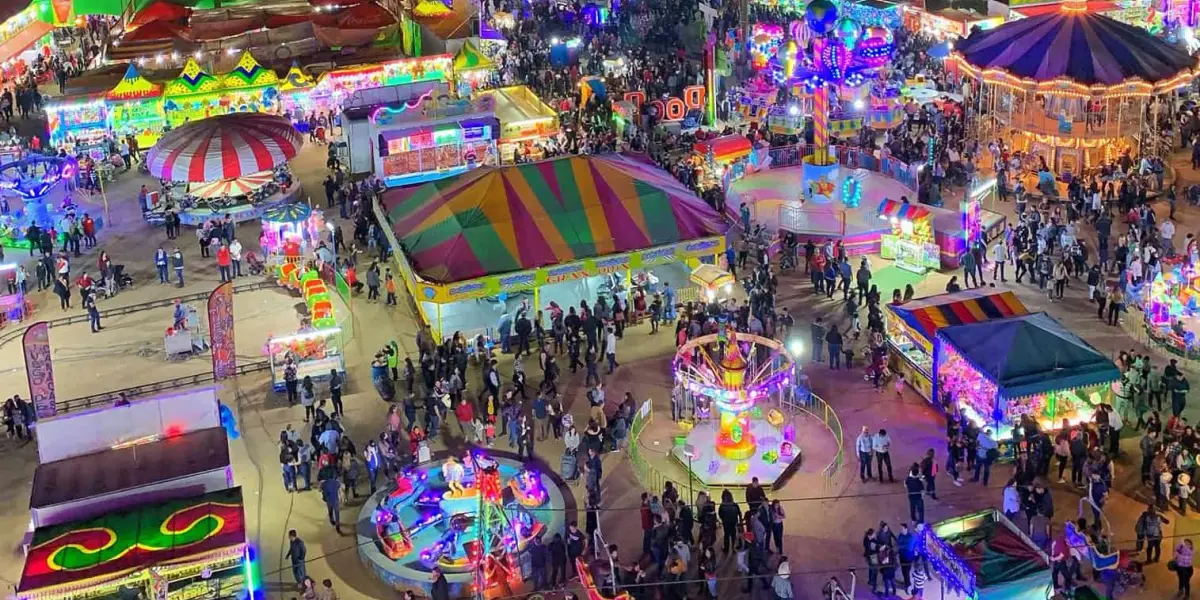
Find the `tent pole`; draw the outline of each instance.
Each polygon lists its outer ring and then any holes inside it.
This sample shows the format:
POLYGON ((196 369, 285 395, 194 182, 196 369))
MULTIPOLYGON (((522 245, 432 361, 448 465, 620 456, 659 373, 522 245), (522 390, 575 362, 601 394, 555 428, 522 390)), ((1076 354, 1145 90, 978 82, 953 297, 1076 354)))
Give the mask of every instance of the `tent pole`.
POLYGON ((444 341, 444 337, 442 335, 442 307, 441 303, 436 303, 437 338, 440 341, 444 341))

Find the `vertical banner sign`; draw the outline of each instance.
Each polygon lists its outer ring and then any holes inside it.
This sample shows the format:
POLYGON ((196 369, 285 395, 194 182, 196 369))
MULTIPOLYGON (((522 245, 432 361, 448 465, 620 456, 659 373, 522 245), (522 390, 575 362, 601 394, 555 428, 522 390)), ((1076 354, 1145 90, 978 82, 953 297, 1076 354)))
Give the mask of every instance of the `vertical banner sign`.
POLYGON ((209 296, 207 308, 211 342, 214 379, 219 381, 236 375, 236 357, 234 333, 233 294, 232 282, 225 282, 217 287, 209 296))
POLYGON ((29 326, 23 337, 23 347, 28 384, 37 419, 55 416, 56 412, 56 399, 49 334, 49 323, 42 321, 29 326))

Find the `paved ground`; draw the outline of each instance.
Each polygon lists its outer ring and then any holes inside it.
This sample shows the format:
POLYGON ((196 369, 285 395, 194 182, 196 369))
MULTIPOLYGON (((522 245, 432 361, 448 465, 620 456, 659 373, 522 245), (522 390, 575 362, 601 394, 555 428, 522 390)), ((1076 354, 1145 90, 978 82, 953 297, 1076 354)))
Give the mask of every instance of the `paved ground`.
MULTIPOLYGON (((315 492, 291 494, 282 491, 273 440, 288 422, 300 426, 300 408, 289 408, 267 389, 265 374, 256 374, 222 386, 221 399, 237 408, 244 436, 233 444, 236 480, 246 489, 248 519, 262 558, 261 570, 273 599, 294 596, 283 556, 286 530, 295 528, 308 543, 312 577, 334 579, 342 599, 394 597, 359 565, 353 537, 336 535, 324 521, 324 508, 315 492)), ((906 505, 900 484, 859 483, 853 464, 846 465, 826 487, 799 476, 774 496, 784 500, 788 519, 786 538, 799 598, 819 598, 819 586, 832 574, 845 579, 847 569, 861 566, 861 532, 883 519, 895 524, 906 518, 906 505)), ((52 330, 58 382, 64 396, 90 393, 209 368, 205 358, 170 365, 154 355, 138 356, 139 349, 153 349, 168 316, 145 312, 108 325, 108 331, 92 336, 80 326, 52 330)), ((895 441, 894 460, 898 472, 928 448, 943 449, 942 419, 911 392, 899 399, 873 392, 857 370, 832 372, 823 366, 807 367, 816 391, 836 408, 849 439, 864 425, 887 428, 895 441)), ((372 390, 365 361, 385 341, 395 338, 406 352, 413 351, 414 320, 402 306, 396 311, 358 301, 354 311, 356 337, 347 352, 350 380, 346 402, 351 436, 360 441, 381 431, 387 407, 372 390)), ((127 264, 139 282, 138 288, 109 302, 120 303, 170 297, 177 290, 145 283, 154 278, 150 260, 155 243, 165 239, 161 229, 146 228, 131 209, 140 181, 128 174, 108 190, 114 225, 101 239, 116 262, 127 264)), ((630 390, 638 400, 652 397, 660 425, 667 420, 668 359, 674 348, 668 335, 650 336, 646 326, 633 329, 619 347, 620 370, 608 380, 612 397, 630 390)), ((0 474, 0 526, 13 559, 0 564, 0 581, 14 585, 20 575, 19 539, 28 522, 28 491, 36 456, 33 448, 0 442, 9 464, 0 474)), ((1034 287, 1009 285, 1032 310, 1047 309, 1102 350, 1112 352, 1136 345, 1122 329, 1100 326, 1077 284, 1069 288, 1067 300, 1051 304, 1034 287)), ((639 489, 624 455, 606 456, 605 509, 601 521, 606 537, 626 548, 637 548, 641 533, 629 524, 636 514, 639 489)), ((265 333, 287 331, 294 299, 279 292, 265 291, 237 297, 239 355, 255 358, 265 333)), ((958 489, 940 480, 941 500, 928 505, 929 518, 935 520, 998 504, 1008 468, 1000 467, 988 489, 972 483, 958 489)), ((782 282, 782 302, 800 317, 801 329, 815 313, 840 321, 840 303, 814 299, 803 276, 790 276, 782 282)), ((1123 493, 1112 500, 1109 511, 1124 541, 1132 537, 1132 522, 1140 507, 1128 495, 1136 492, 1135 456, 1120 462, 1118 489, 1123 493)), ((209 290, 216 282, 215 265, 200 259, 193 239, 185 236, 191 292, 209 290)), ((319 196, 324 150, 308 147, 293 165, 302 183, 319 196)), ((25 393, 20 355, 11 346, 0 349, 0 377, 6 393, 25 393)), ((566 395, 572 412, 581 419, 586 411, 580 376, 567 375, 566 395)), ((1161 565, 1151 569, 1152 590, 1136 597, 1161 598, 1171 591, 1169 575, 1161 565)), ((1058 518, 1073 517, 1077 497, 1072 490, 1054 489, 1058 518)), ((1200 533, 1200 521, 1190 517, 1173 519, 1166 535, 1188 536, 1200 533)), ((941 292, 949 274, 934 274, 921 283, 917 296, 941 292)), ((563 448, 554 441, 538 445, 537 454, 556 467, 563 448)), ((1180 233, 1200 229, 1200 212, 1181 209, 1180 233)), ((257 224, 238 230, 245 240, 257 240, 257 224)), ((358 509, 346 507, 343 518, 349 524, 358 509)), ((41 314, 57 317, 57 302, 41 314)), ((1181 174, 1186 180, 1200 180, 1189 171, 1181 174)), ((1133 442, 1127 442, 1125 450, 1136 453, 1133 442)))

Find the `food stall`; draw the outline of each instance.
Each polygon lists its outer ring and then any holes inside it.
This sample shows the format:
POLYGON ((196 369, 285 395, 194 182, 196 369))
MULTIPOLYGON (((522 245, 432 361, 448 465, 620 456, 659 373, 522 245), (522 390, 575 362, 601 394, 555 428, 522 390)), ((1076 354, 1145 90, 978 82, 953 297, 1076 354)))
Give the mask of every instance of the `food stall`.
POLYGON ((552 108, 544 103, 527 86, 512 86, 496 89, 479 91, 474 94, 475 98, 491 97, 496 115, 499 120, 501 128, 498 149, 503 164, 515 163, 514 157, 518 151, 529 159, 537 160, 544 157, 544 151, 538 146, 537 142, 556 136, 559 130, 558 115, 552 108))
POLYGON ((955 408, 978 426, 992 428, 995 440, 1007 441, 1012 438, 1014 428, 1024 415, 1035 419, 1044 431, 1058 430, 1064 422, 1071 425, 1090 420, 1097 404, 1112 404, 1112 384, 1120 380, 1121 373, 1111 360, 1046 313, 1034 313, 986 322, 942 328, 937 332, 934 353, 934 398, 951 398, 958 404, 955 408))
POLYGON ((231 488, 197 496, 135 506, 86 520, 39 527, 33 533, 15 598, 19 600, 84 600, 98 598, 156 598, 170 600, 190 600, 198 598, 253 598, 259 588, 257 572, 248 543, 241 488, 231 488))
POLYGON ((162 100, 163 91, 162 86, 150 82, 139 74, 134 64, 130 63, 124 76, 118 85, 105 94, 105 100, 107 104, 110 129, 117 137, 123 138, 129 135, 135 136, 139 148, 147 149, 153 146, 162 134, 164 122, 164 116, 162 100))
POLYGON ((50 145, 56 148, 61 148, 72 154, 86 153, 96 159, 103 159, 107 152, 105 140, 109 134, 108 107, 104 93, 56 98, 48 101, 46 105, 47 124, 50 135, 50 145))
POLYGON ((495 166, 500 162, 496 142, 500 132, 500 122, 495 116, 494 97, 481 96, 473 100, 457 100, 443 95, 433 99, 428 94, 411 102, 371 107, 367 140, 356 136, 351 139, 352 145, 369 141, 374 152, 375 174, 390 188, 449 177, 483 165, 495 166))
POLYGON ((929 269, 937 269, 941 268, 940 248, 935 242, 933 230, 933 215, 931 211, 920 205, 885 199, 879 206, 877 212, 879 219, 889 221, 891 225, 891 233, 880 235, 881 246, 880 253, 883 258, 896 261, 896 267, 922 274, 929 269))
POLYGON ((340 343, 341 328, 334 327, 321 329, 309 329, 292 335, 268 338, 264 347, 269 359, 273 386, 276 391, 285 390, 284 370, 289 358, 296 364, 296 378, 301 381, 307 376, 316 381, 328 380, 331 370, 345 375, 345 365, 340 343))
POLYGON ((933 347, 937 331, 944 327, 1000 319, 1027 314, 1027 309, 1011 291, 977 289, 925 297, 902 304, 886 304, 884 314, 885 328, 890 359, 889 366, 894 372, 902 374, 911 387, 928 400, 933 401, 933 347))

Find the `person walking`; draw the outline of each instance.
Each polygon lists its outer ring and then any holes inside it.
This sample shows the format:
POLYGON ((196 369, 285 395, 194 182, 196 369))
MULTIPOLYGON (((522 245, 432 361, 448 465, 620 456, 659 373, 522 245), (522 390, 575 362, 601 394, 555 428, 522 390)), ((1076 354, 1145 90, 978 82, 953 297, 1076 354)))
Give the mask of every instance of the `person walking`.
POLYGON ((1157 563, 1161 557, 1161 546, 1163 537, 1162 526, 1171 522, 1158 513, 1155 505, 1151 502, 1139 517, 1135 525, 1135 531, 1137 543, 1137 551, 1141 551, 1144 542, 1146 546, 1146 564, 1157 563))
POLYGON ((285 556, 290 562, 292 573, 297 585, 301 586, 307 577, 306 566, 306 561, 307 551, 305 542, 299 537, 296 530, 294 529, 288 531, 289 548, 285 556))
POLYGON ((605 341, 606 352, 608 363, 608 369, 607 374, 612 374, 616 368, 620 366, 616 359, 616 346, 617 340, 614 329, 611 325, 607 330, 605 341))
POLYGON ((1178 579, 1178 586, 1177 595, 1182 598, 1186 598, 1190 597, 1190 580, 1194 572, 1193 561, 1194 547, 1191 539, 1184 539, 1175 547, 1174 566, 1174 570, 1178 579))
POLYGON ((925 457, 921 460, 920 465, 921 474, 924 481, 926 492, 932 499, 937 500, 936 489, 936 482, 937 466, 934 449, 928 449, 925 457))
POLYGON ((998 444, 991 436, 991 432, 990 428, 986 428, 977 435, 977 455, 972 482, 979 482, 982 474, 982 483, 986 487, 989 481, 991 465, 999 456, 998 444))
POLYGON ((328 476, 320 482, 322 498, 327 508, 327 514, 329 521, 334 527, 336 532, 341 536, 340 521, 340 517, 341 495, 342 485, 336 476, 328 476))

